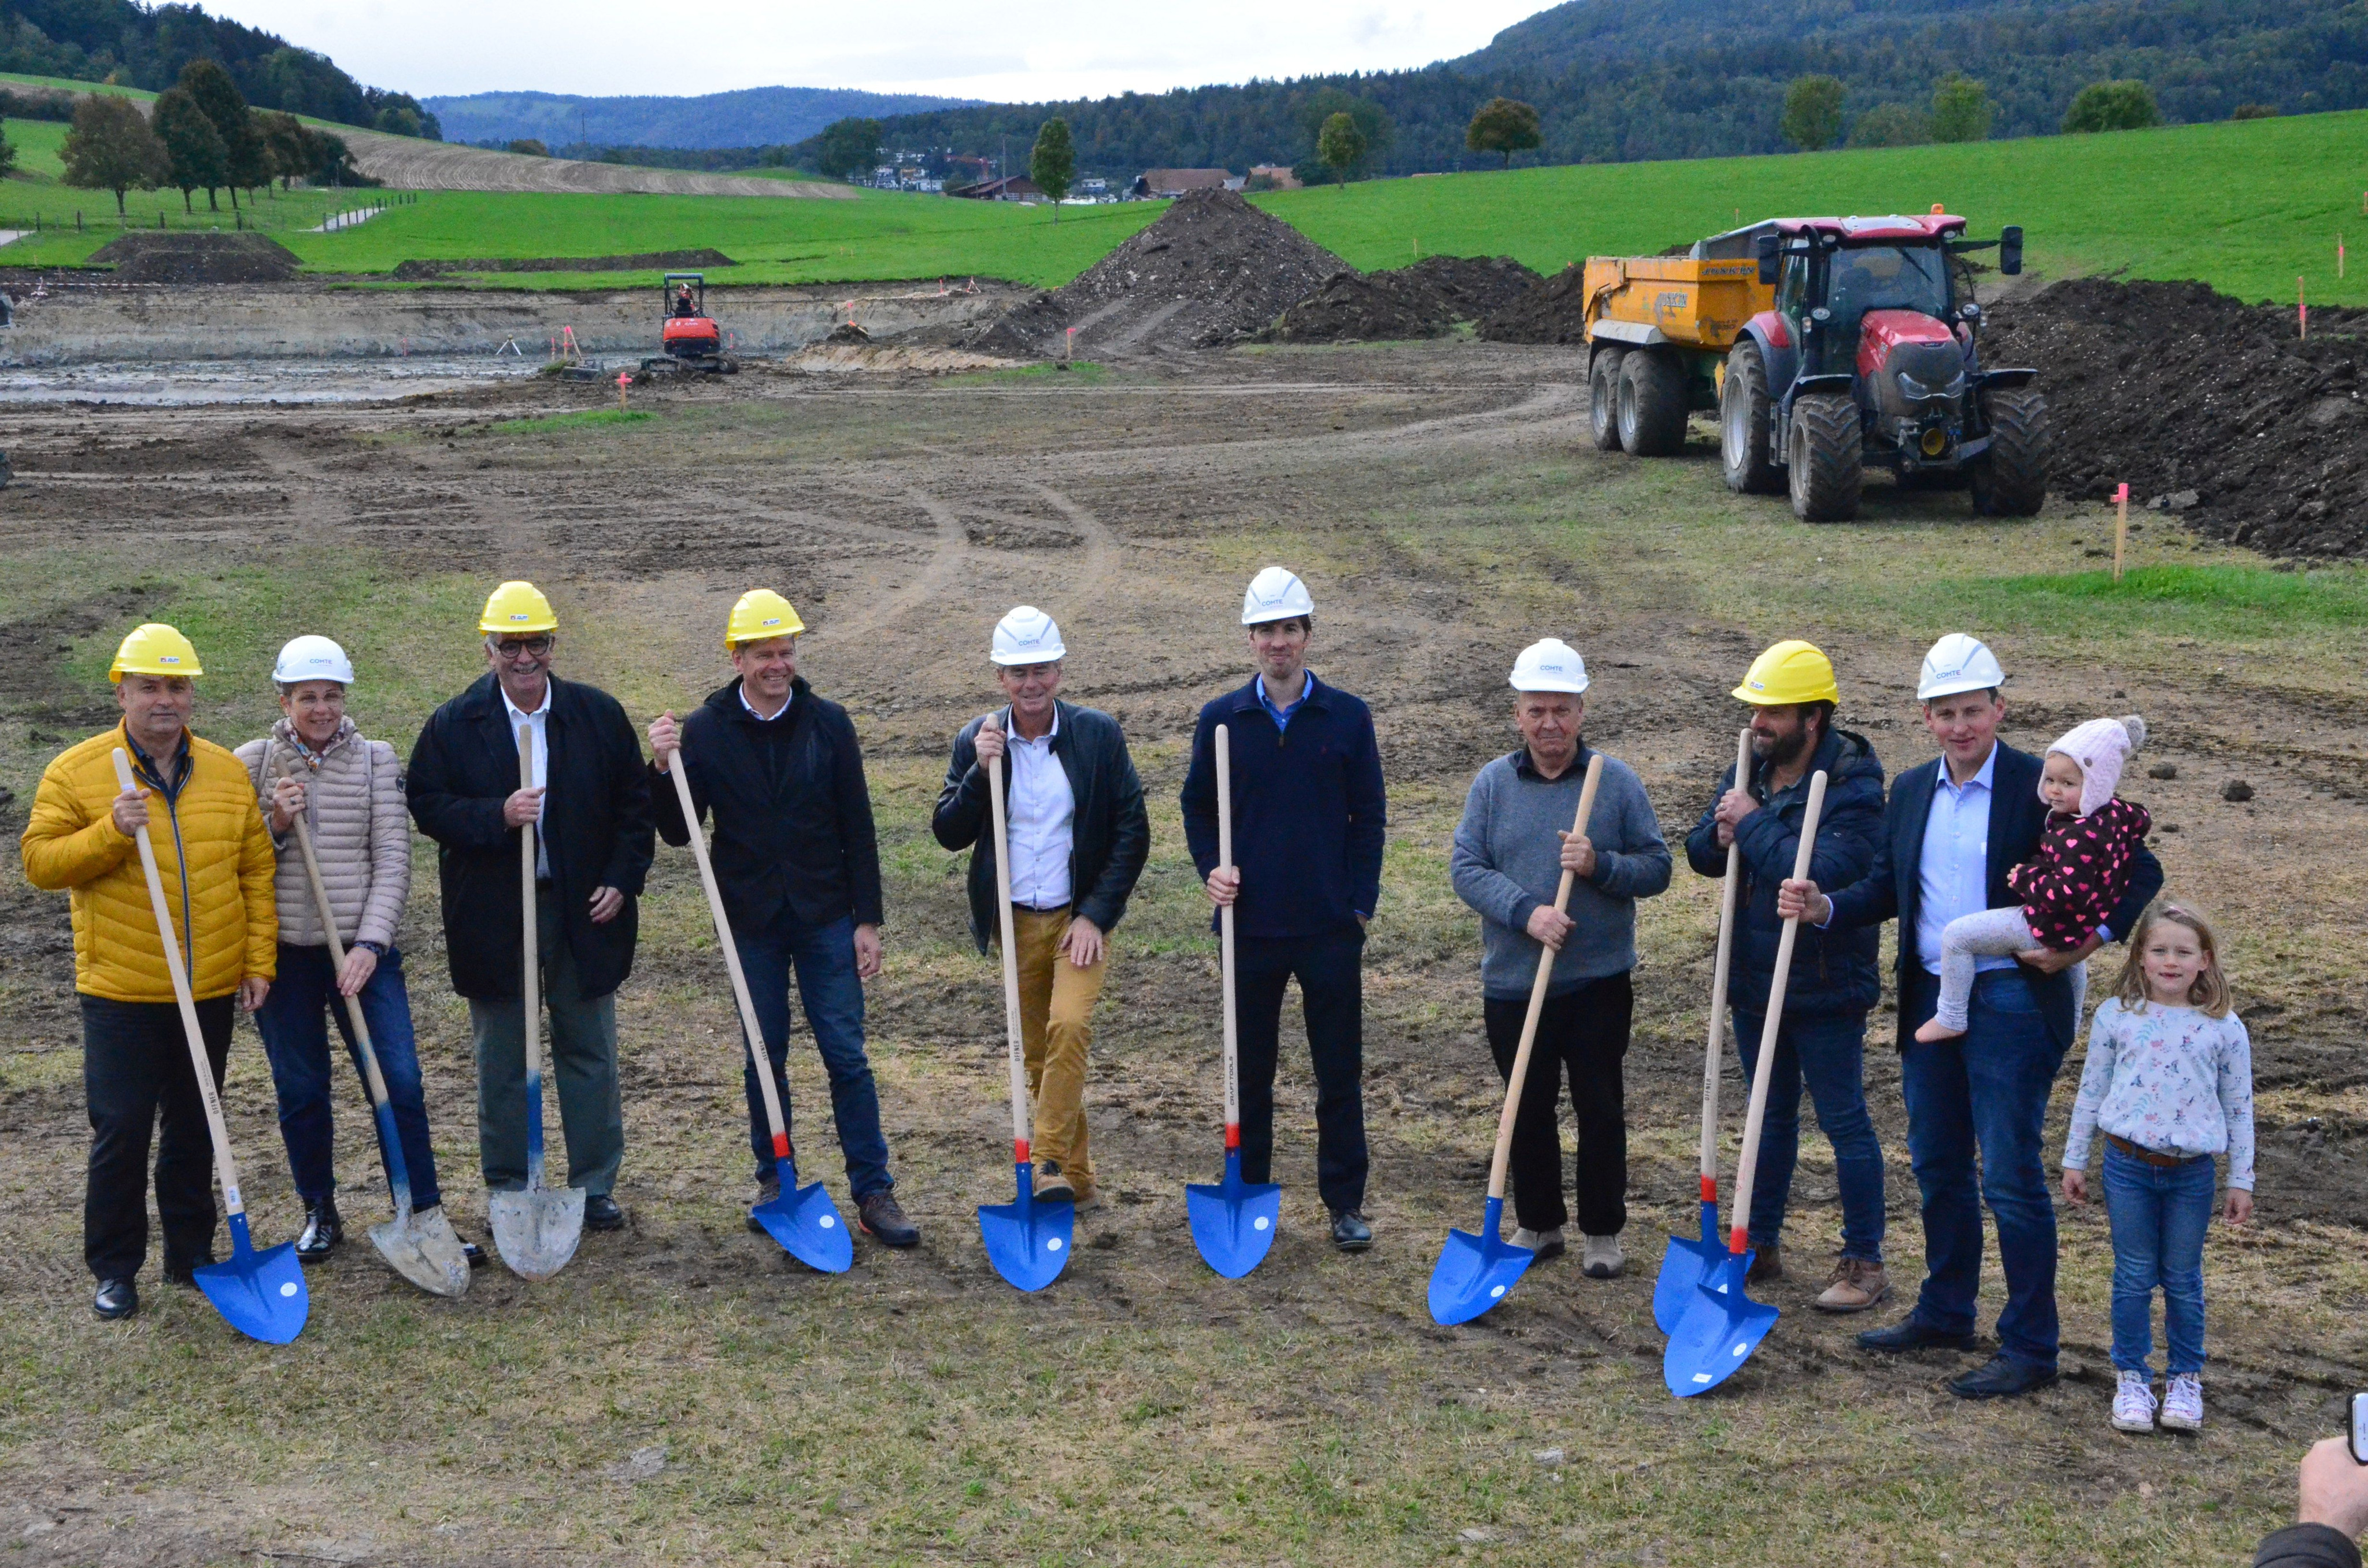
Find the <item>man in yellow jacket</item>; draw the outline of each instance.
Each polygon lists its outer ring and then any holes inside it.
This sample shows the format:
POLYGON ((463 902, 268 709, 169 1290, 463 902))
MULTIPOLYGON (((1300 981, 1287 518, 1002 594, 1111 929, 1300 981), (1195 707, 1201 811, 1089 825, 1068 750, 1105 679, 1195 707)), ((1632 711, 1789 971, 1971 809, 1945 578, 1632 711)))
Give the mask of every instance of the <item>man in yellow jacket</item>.
POLYGON ((188 732, 199 661, 187 639, 168 625, 144 624, 125 638, 110 671, 123 721, 63 753, 45 768, 20 846, 26 878, 36 888, 70 891, 91 1142, 85 1194, 85 1259, 99 1284, 93 1309, 104 1319, 127 1316, 138 1308, 134 1279, 147 1252, 146 1168, 152 1130, 162 1112, 154 1179, 167 1280, 190 1284, 193 1268, 213 1261, 212 1155, 203 1107, 136 847, 136 830, 148 826, 217 1085, 222 1081, 236 1006, 251 1011, 266 997, 276 966, 275 856, 251 778, 231 752, 188 732), (117 746, 129 750, 140 787, 120 790, 112 759, 117 746))

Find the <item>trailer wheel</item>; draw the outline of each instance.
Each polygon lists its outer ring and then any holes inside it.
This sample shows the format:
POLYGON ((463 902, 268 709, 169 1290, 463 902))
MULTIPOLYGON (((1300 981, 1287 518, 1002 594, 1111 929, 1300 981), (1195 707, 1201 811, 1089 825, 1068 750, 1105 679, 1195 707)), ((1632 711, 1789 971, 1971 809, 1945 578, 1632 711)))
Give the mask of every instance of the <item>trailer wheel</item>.
POLYGON ((1619 375, 1618 429, 1621 447, 1632 456, 1673 456, 1683 450, 1688 414, 1688 399, 1683 372, 1669 354, 1648 351, 1627 355, 1619 375))
POLYGON ((2042 509, 2046 485, 2050 425, 2044 399, 2035 387, 2002 388, 1983 393, 1981 403, 1992 445, 1968 466, 1975 512, 1987 516, 2032 516, 2042 509))
POLYGON ((1595 447, 1601 451, 1614 451, 1622 448, 1616 415, 1622 360, 1626 357, 1624 348, 1600 346, 1592 352, 1589 373, 1589 411, 1591 434, 1595 447))
POLYGON ((1771 451, 1772 409, 1762 355, 1757 344, 1748 338, 1737 340, 1728 357, 1720 402, 1722 459, 1726 484, 1737 494, 1771 494, 1783 487, 1771 451))
POLYGON ((1797 518, 1811 522, 1840 521, 1856 517, 1862 485, 1862 437, 1860 410, 1849 394, 1818 392, 1801 395, 1793 401, 1788 433, 1788 475, 1791 503, 1797 518))

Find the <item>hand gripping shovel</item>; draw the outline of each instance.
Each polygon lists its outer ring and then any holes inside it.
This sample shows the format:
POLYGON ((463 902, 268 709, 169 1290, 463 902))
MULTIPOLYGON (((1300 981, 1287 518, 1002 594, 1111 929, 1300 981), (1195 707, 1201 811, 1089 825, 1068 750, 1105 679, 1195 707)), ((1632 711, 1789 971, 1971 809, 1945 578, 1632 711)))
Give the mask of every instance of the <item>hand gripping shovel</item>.
MULTIPOLYGON (((1780 940, 1739 1157, 1727 1253, 1708 1278, 1696 1287, 1665 1348, 1664 1381, 1674 1395, 1684 1398, 1716 1386, 1741 1366, 1771 1328, 1780 1312, 1774 1306, 1752 1302, 1745 1295, 1746 1278, 1753 1255, 1748 1245, 1748 1218, 1765 1107, 1799 921, 1787 920, 1780 940)), ((1827 778, 1822 769, 1812 776, 1793 872, 1795 881, 1807 877, 1827 778)))
MULTIPOLYGON (((471 1270, 461 1242, 438 1207, 425 1215, 415 1215, 407 1168, 390 1099, 359 997, 347 996, 345 1004, 370 1098, 394 1211, 393 1219, 369 1229, 370 1242, 398 1274, 425 1291, 445 1297, 460 1297, 470 1285, 471 1270)), ((333 973, 342 973, 346 957, 307 821, 299 815, 293 824, 305 870, 324 927, 333 973)), ((295 777, 284 756, 279 760, 283 776, 295 777)))
MULTIPOLYGON (((1699 1285, 1709 1279, 1726 1255, 1718 1225, 1716 1142, 1722 1066, 1721 1049, 1726 1019, 1728 971, 1740 877, 1739 845, 1730 842, 1723 890, 1705 1057, 1700 1153, 1701 1240, 1672 1235, 1656 1284, 1653 1306, 1656 1324, 1666 1335, 1674 1329, 1699 1285)), ((1733 787, 1748 788, 1751 758, 1749 728, 1741 730, 1733 787)))
POLYGON ((1021 1027, 1002 767, 999 763, 985 767, 989 780, 1000 926, 1017 1195, 1013 1204, 983 1206, 977 1210, 982 1237, 991 1263, 1007 1282, 1025 1292, 1048 1287, 1061 1273, 1070 1254, 1074 1230, 1074 1204, 1037 1203, 1033 1200, 1028 1097, 1021 1027))
POLYGON ((800 1188, 780 1098, 737 950, 689 787, 681 751, 677 748, 669 769, 725 960, 748 1051, 759 1084, 770 1131, 780 1193, 774 1199, 754 1206, 748 1213, 787 1253, 820 1272, 846 1272, 853 1262, 852 1238, 831 1198, 820 1181, 800 1188))
MULTIPOLYGON (((1189 1184, 1186 1192, 1190 1228, 1201 1256, 1222 1277, 1239 1279, 1256 1268, 1268 1254, 1279 1225, 1280 1187, 1272 1183, 1246 1184, 1241 1176, 1235 985, 1234 970, 1235 911, 1231 904, 1220 907, 1221 956, 1224 1014, 1224 1165, 1220 1184, 1189 1184)), ((1221 865, 1233 867, 1229 729, 1221 723, 1214 730, 1221 865)))
MULTIPOLYGON (((226 1207, 233 1256, 227 1262, 200 1266, 193 1271, 197 1284, 232 1327, 264 1344, 287 1344, 296 1339, 309 1318, 309 1296, 292 1244, 285 1243, 258 1254, 252 1245, 237 1171, 209 1056, 206 1051, 178 937, 173 925, 148 829, 139 829, 136 840, 155 920, 201 1096, 226 1207)), ((128 753, 119 746, 112 755, 121 790, 136 788, 128 753)))
MULTIPOLYGON (((1446 1326, 1477 1318, 1503 1299, 1534 1259, 1534 1251, 1499 1238, 1510 1145, 1535 1037, 1557 952, 1543 945, 1530 1003, 1499 1118, 1481 1234, 1452 1230, 1429 1281, 1429 1304, 1435 1322, 1446 1326)), ((1602 754, 1590 756, 1572 833, 1585 835, 1593 811, 1602 771, 1602 754)), ((1566 908, 1576 874, 1565 868, 1561 876, 1554 907, 1558 914, 1566 908)))
MULTIPOLYGON (((532 1282, 550 1278, 571 1260, 580 1242, 586 1193, 581 1187, 548 1188, 544 1184, 544 1146, 540 1033, 541 1015, 536 885, 536 825, 530 823, 520 829, 522 916, 522 1003, 528 1168, 526 1187, 520 1191, 496 1191, 488 1196, 488 1218, 498 1252, 513 1272, 532 1282)), ((519 775, 522 789, 533 778, 533 733, 529 725, 518 729, 519 775)))

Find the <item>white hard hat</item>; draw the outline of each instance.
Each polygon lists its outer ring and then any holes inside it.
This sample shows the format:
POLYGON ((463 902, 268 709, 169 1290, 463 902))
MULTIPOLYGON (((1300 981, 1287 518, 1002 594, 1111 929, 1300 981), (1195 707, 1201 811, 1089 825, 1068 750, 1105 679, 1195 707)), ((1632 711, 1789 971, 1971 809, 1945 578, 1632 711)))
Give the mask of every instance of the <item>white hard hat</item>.
POLYGON ((1936 642, 1924 658, 1917 696, 1921 700, 2002 687, 2007 677, 1995 655, 1982 642, 1967 634, 1952 632, 1936 642))
POLYGON ((1278 565, 1262 569, 1251 581, 1245 597, 1241 623, 1249 626, 1297 617, 1313 618, 1313 603, 1305 586, 1294 574, 1278 565))
POLYGON ((1059 628, 1050 616, 1034 607, 1022 605, 1012 609, 997 624, 994 631, 991 660, 999 666, 1019 666, 1055 662, 1066 656, 1059 628))
POLYGON ((1548 638, 1531 644, 1519 654, 1508 683, 1520 692, 1585 693, 1590 683, 1580 654, 1559 639, 1548 638))
POLYGON ((286 686, 310 680, 327 680, 350 685, 355 677, 349 659, 340 645, 327 637, 315 634, 304 634, 289 641, 279 653, 272 677, 277 685, 286 686))

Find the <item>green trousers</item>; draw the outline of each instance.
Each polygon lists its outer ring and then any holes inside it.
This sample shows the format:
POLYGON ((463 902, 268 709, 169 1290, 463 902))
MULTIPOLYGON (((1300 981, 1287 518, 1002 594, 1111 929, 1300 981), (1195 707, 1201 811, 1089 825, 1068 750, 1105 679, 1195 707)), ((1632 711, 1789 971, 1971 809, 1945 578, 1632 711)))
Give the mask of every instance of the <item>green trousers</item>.
MULTIPOLYGON (((538 931, 548 937, 541 945, 542 998, 549 1020, 544 1053, 547 1076, 554 1082, 567 1155, 567 1186, 584 1187, 588 1197, 610 1194, 621 1164, 624 1142, 619 1080, 614 996, 584 998, 578 990, 576 967, 564 939, 555 894, 547 884, 538 894, 538 931)), ((481 1160, 486 1187, 495 1190, 521 1190, 528 1177, 523 1010, 520 998, 469 1001, 477 1073, 481 1160)))

